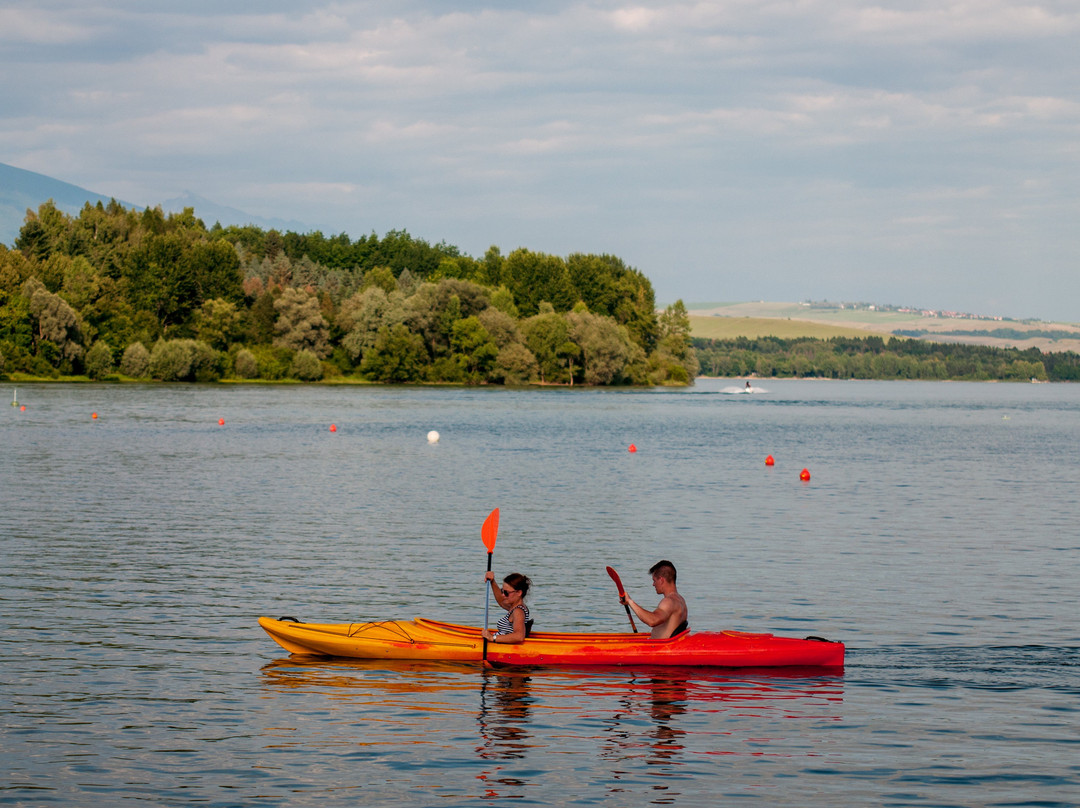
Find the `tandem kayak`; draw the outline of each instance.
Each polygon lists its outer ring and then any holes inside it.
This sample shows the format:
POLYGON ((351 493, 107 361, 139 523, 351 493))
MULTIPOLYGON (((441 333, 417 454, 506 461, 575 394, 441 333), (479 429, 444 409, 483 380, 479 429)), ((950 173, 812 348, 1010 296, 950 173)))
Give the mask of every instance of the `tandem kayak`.
MULTIPOLYGON (((813 637, 801 639, 735 631, 703 632, 688 630, 668 639, 651 639, 647 634, 534 632, 520 645, 488 643, 487 659, 494 664, 532 666, 645 665, 724 667, 843 667, 845 645, 813 637)), ((395 659, 479 662, 483 659, 483 640, 479 628, 419 618, 413 620, 334 624, 306 623, 287 618, 277 620, 260 616, 259 625, 283 648, 293 654, 365 659, 395 659)))

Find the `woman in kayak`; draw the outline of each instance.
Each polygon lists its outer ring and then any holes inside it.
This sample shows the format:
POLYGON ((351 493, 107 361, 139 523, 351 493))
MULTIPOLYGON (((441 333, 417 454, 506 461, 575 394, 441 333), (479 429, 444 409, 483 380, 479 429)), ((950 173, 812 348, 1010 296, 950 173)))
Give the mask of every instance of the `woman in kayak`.
POLYGON ((494 572, 488 571, 485 577, 491 584, 494 596, 500 607, 506 609, 506 613, 498 620, 496 630, 493 634, 485 627, 482 633, 485 639, 501 644, 520 644, 528 635, 532 621, 529 614, 529 610, 524 601, 531 584, 530 578, 518 573, 513 573, 505 577, 501 587, 496 586, 494 572))

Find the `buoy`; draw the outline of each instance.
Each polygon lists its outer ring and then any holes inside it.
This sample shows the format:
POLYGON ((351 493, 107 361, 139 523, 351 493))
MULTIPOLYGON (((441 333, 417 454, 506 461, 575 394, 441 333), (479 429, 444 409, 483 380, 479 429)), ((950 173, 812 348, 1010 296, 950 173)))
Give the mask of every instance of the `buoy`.
POLYGON ((811 476, 809 470, 805 468, 800 472, 799 478, 803 481, 809 481, 811 476))
POLYGON ((636 445, 632 444, 628 447, 628 451, 631 453, 636 453, 637 449, 636 445))
POLYGON ((26 410, 26 406, 25 405, 21 405, 20 407, 20 411, 24 411, 26 410))
POLYGON ((219 426, 223 426, 225 423, 225 422, 224 418, 219 418, 218 424, 219 426))
POLYGON ((337 431, 336 425, 332 424, 331 424, 329 428, 329 431, 333 433, 337 431))
POLYGON ((434 430, 432 430, 427 433, 427 441, 432 444, 439 442, 440 436, 438 432, 434 430))
POLYGON ((98 418, 98 414, 95 412, 93 413, 92 414, 92 419, 96 420, 98 418))
POLYGON ((765 466, 774 466, 775 463, 773 455, 768 455, 765 460, 765 466))

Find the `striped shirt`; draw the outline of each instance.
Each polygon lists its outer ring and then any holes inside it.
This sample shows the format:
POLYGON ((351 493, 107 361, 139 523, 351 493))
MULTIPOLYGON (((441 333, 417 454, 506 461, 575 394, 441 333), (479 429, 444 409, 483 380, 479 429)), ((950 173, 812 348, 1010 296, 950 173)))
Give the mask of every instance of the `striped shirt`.
POLYGON ((508 611, 498 620, 496 628, 496 635, 503 635, 513 633, 514 629, 511 616, 514 609, 521 609, 523 613, 526 623, 530 618, 529 608, 523 604, 519 605, 508 611))

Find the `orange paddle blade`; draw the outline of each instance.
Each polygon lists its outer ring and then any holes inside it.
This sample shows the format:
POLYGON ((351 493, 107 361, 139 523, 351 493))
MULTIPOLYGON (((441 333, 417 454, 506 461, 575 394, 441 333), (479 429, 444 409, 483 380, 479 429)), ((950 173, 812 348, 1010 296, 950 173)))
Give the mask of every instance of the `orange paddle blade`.
POLYGON ((493 552, 497 537, 499 521, 499 509, 495 507, 484 521, 481 532, 482 540, 489 554, 493 552))
POLYGON ((608 574, 616 584, 620 598, 624 596, 625 592, 619 576, 617 572, 611 566, 607 566, 606 570, 608 574))

